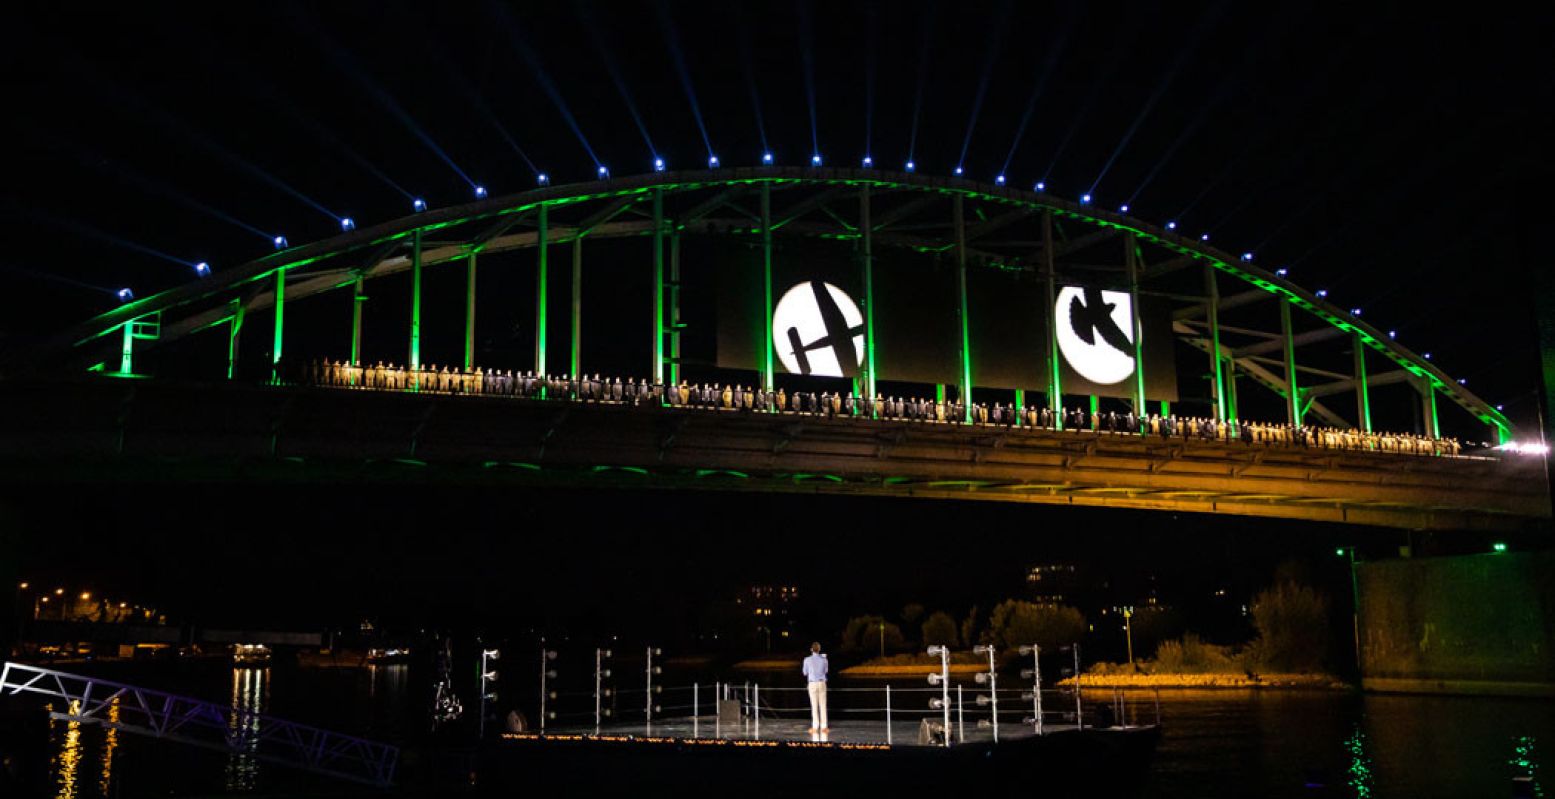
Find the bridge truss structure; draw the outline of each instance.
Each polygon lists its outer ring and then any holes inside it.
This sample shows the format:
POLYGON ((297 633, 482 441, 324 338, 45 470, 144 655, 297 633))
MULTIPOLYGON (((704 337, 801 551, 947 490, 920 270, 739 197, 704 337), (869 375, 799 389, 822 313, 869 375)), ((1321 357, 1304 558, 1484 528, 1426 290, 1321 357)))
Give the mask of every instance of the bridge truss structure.
MULTIPOLYGON (((1380 386, 1407 384, 1418 398, 1420 433, 1439 437, 1438 411, 1445 399, 1488 427, 1495 444, 1511 441, 1514 427, 1504 415, 1430 361, 1354 314, 1253 261, 1221 251, 1203 240, 1111 211, 1037 192, 961 179, 867 169, 773 166, 659 173, 553 186, 416 214, 274 253, 180 287, 123 305, 74 327, 36 355, 26 367, 133 375, 135 353, 203 332, 228 335, 226 375, 232 378, 239 356, 239 332, 250 317, 270 325, 272 375, 283 362, 286 310, 298 301, 337 291, 352 293, 349 346, 343 319, 340 360, 362 363, 362 316, 368 282, 409 271, 413 288, 403 363, 421 365, 422 272, 443 265, 465 266, 464 366, 474 367, 477 259, 483 254, 533 250, 536 267, 533 309, 535 371, 579 374, 589 369, 581 360, 584 248, 586 239, 641 239, 649 242, 640 267, 653 275, 643 336, 651 355, 641 375, 663 383, 681 379, 680 249, 687 236, 734 237, 761 249, 767 300, 766 357, 759 365, 759 382, 771 388, 775 377, 771 340, 773 237, 830 240, 851 248, 862 277, 867 336, 873 337, 875 251, 891 247, 940 254, 958 274, 956 305, 961 330, 958 396, 976 399, 967 323, 967 269, 990 268, 1021 272, 1046 284, 1050 308, 1056 284, 1068 280, 1131 292, 1137 318, 1142 294, 1171 300, 1173 330, 1179 341, 1204 354, 1212 416, 1225 422, 1239 418, 1238 387, 1252 383, 1279 396, 1287 422, 1372 431, 1372 391, 1380 386), (567 258, 571 283, 569 351, 563 361, 546 340, 556 256, 567 258), (1354 401, 1342 410, 1335 399, 1354 401)), ((1046 405, 1064 407, 1053 314, 1049 314, 1046 405)), ((858 390, 875 394, 873 357, 867 358, 858 390)), ((1145 410, 1143 380, 1135 380, 1133 408, 1145 410)))
POLYGON ((0 672, 0 695, 36 694, 60 702, 65 710, 54 710, 52 716, 68 721, 98 724, 128 732, 263 760, 346 780, 384 787, 392 785, 400 751, 394 746, 305 725, 235 707, 81 675, 7 662, 0 672))

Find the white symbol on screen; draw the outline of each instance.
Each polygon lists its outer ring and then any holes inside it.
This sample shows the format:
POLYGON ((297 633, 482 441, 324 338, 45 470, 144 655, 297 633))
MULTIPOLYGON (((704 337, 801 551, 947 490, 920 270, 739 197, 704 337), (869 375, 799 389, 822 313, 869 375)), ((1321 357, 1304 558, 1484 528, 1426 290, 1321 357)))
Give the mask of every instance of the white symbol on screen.
POLYGON ((1098 385, 1112 385, 1123 381, 1134 374, 1132 302, 1129 293, 1076 287, 1064 287, 1058 294, 1054 308, 1057 342, 1065 361, 1082 377, 1098 385))
POLYGON ((857 375, 864 356, 863 317, 857 305, 848 294, 832 284, 817 280, 795 284, 780 298, 773 312, 773 343, 780 361, 789 373, 833 377, 851 377, 857 375))

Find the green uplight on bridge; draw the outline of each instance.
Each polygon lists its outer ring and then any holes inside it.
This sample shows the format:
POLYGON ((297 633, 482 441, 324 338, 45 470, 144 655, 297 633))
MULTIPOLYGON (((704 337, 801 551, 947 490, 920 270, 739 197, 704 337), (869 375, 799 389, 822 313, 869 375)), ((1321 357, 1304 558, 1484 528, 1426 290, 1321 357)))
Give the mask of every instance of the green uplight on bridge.
POLYGON ((1492 550, 1497 553, 1503 553, 1507 551, 1507 544, 1504 542, 1494 542, 1492 545, 1492 550))
POLYGON ((1342 547, 1338 547, 1335 551, 1336 556, 1343 557, 1345 554, 1345 549, 1342 547))

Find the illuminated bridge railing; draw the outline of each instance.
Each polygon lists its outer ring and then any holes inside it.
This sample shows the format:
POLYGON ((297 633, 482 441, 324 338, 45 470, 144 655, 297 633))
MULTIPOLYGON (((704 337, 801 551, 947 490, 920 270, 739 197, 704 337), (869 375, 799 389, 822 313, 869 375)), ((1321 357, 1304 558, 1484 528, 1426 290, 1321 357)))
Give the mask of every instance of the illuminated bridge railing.
POLYGON ((62 701, 66 710, 53 715, 64 720, 98 724, 129 732, 250 757, 342 779, 379 786, 392 785, 400 752, 397 747, 301 724, 216 703, 100 679, 8 662, 0 673, 0 695, 14 696, 26 692, 62 701))

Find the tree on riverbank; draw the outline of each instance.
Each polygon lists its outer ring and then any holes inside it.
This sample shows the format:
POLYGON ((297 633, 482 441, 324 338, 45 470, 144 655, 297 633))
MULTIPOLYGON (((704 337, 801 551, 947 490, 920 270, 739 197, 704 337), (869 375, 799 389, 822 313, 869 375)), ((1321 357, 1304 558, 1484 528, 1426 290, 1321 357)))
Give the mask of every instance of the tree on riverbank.
POLYGON ((1078 642, 1086 632, 1086 620, 1077 609, 1067 606, 1041 605, 1021 600, 1009 599, 997 605, 990 616, 989 626, 982 636, 985 642, 994 644, 1002 651, 1016 650, 1019 646, 1033 644, 1048 647, 1078 642))
POLYGON ((1329 640, 1328 598, 1315 589, 1289 581, 1280 581, 1256 596, 1251 607, 1253 622, 1258 635, 1248 646, 1246 660, 1261 669, 1272 671, 1306 673, 1320 670, 1324 666, 1329 640))
POLYGON ((933 645, 945 645, 953 648, 960 645, 956 621, 948 614, 942 611, 938 611, 929 616, 922 624, 922 641, 926 646, 933 645))

